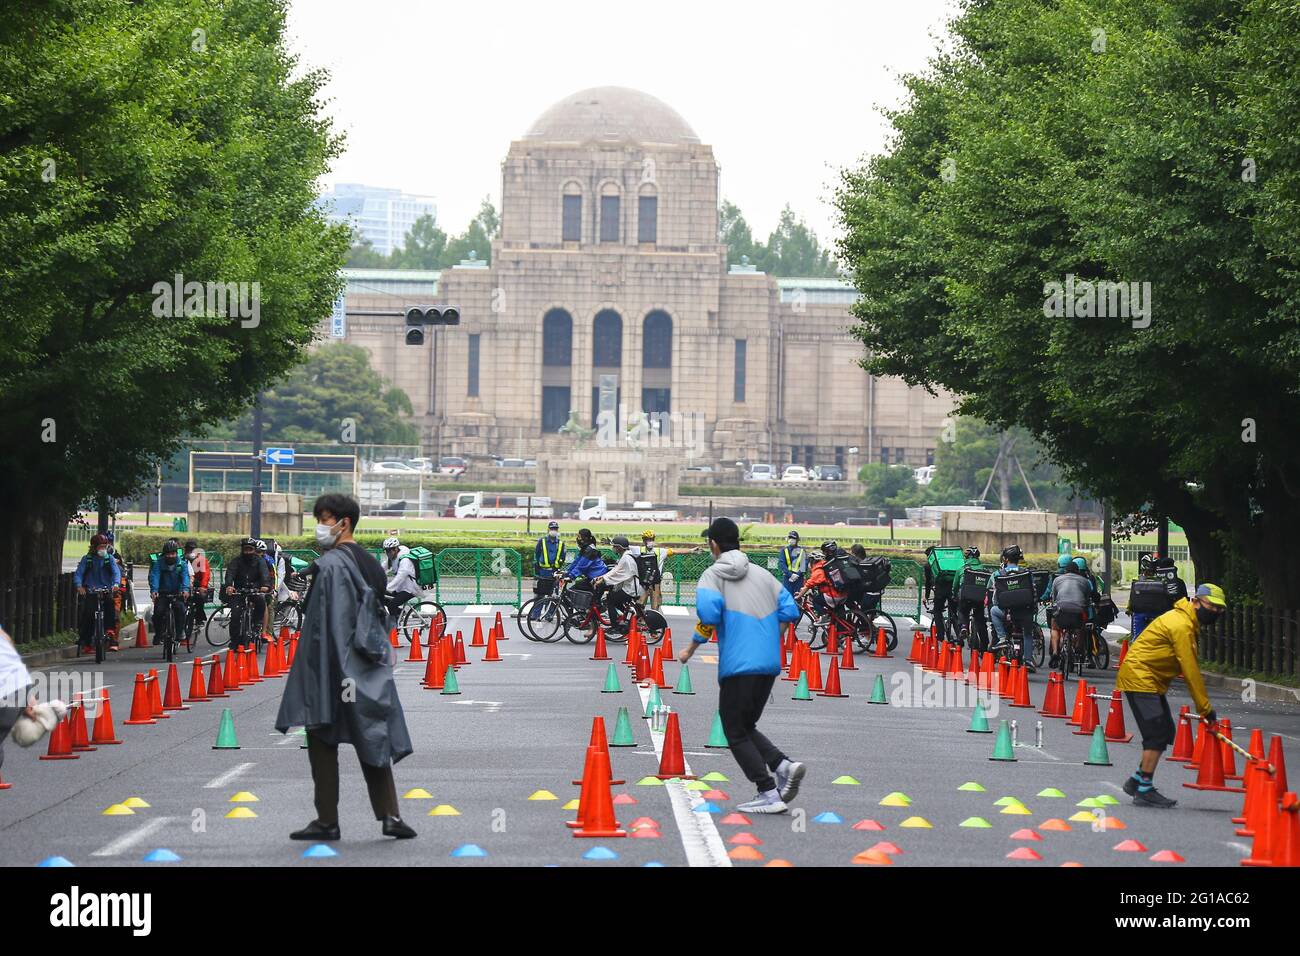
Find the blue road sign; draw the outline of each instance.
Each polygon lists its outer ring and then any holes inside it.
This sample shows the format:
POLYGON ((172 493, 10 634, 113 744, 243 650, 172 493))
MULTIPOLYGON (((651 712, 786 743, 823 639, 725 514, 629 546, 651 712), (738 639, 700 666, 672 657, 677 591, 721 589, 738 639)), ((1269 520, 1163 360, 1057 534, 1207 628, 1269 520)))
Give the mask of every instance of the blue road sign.
POLYGON ((293 466, 295 459, 295 451, 291 448, 267 448, 265 454, 266 462, 276 465, 293 466))

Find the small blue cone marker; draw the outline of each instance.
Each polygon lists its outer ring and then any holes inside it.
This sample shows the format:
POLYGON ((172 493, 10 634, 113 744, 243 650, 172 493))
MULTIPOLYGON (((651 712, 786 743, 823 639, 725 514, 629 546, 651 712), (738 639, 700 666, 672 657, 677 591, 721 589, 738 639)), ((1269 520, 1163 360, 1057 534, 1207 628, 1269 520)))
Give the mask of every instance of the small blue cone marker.
POLYGON ((450 855, 455 858, 466 858, 487 857, 487 852, 480 847, 474 844, 464 844, 453 851, 450 855))
POLYGON ((843 823, 843 819, 833 812, 827 811, 818 815, 813 818, 813 822, 825 824, 839 824, 843 823))
POLYGON ((657 861, 652 861, 644 864, 643 863, 643 867, 665 868, 665 864, 657 861))
POLYGON ((719 814, 721 811, 712 801, 705 801, 700 805, 694 808, 693 807, 693 812, 700 813, 719 814))
POLYGON ((39 867, 74 867, 74 864, 62 856, 50 856, 36 865, 39 867))
POLYGON ((301 854, 301 858, 327 858, 334 857, 338 855, 336 851, 324 843, 312 845, 301 854))
POLYGON ((582 858, 588 860, 608 860, 617 859, 619 854, 603 846, 597 846, 592 848, 582 855, 582 858))
POLYGON ((143 859, 144 862, 159 862, 168 863, 181 861, 181 857, 168 849, 163 848, 159 848, 146 855, 143 859))

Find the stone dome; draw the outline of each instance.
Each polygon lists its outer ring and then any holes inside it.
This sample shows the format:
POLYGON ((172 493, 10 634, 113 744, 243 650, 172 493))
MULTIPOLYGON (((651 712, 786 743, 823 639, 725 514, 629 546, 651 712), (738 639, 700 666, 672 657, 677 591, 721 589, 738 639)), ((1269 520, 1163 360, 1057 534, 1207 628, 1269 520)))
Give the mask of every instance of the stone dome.
POLYGON ((681 145, 700 144, 698 136, 677 112, 657 98, 636 90, 620 87, 597 87, 574 93, 554 104, 537 119, 525 135, 526 140, 549 142, 585 142, 592 141, 658 143, 681 145))

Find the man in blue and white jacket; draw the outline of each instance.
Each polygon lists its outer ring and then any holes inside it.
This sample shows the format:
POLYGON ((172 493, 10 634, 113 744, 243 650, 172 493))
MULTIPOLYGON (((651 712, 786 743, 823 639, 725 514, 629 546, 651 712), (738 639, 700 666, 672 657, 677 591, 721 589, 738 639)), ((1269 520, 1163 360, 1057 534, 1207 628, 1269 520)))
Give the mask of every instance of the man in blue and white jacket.
POLYGON ((715 519, 705 532, 715 561, 701 576, 696 587, 696 607, 699 621, 692 639, 678 654, 679 662, 686 664, 699 645, 710 641, 716 631, 719 656, 719 712, 732 755, 759 792, 755 799, 736 808, 742 813, 783 813, 796 795, 807 768, 803 763, 792 761, 756 728, 780 669, 781 624, 799 619, 800 611, 786 588, 764 569, 752 570, 748 557, 739 550, 739 529, 733 520, 723 517, 715 519))

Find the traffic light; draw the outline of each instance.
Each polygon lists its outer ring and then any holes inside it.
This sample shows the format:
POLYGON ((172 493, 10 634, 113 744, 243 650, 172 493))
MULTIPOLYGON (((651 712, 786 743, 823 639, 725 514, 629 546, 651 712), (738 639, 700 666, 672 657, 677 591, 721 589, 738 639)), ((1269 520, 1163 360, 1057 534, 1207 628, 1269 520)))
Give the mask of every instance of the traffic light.
POLYGON ((424 326, 452 326, 461 324, 458 306, 416 306, 407 309, 405 315, 406 327, 406 345, 420 346, 424 344, 424 326))

